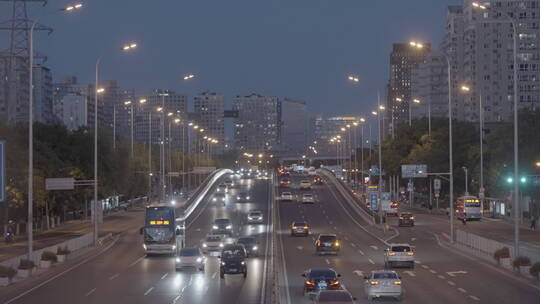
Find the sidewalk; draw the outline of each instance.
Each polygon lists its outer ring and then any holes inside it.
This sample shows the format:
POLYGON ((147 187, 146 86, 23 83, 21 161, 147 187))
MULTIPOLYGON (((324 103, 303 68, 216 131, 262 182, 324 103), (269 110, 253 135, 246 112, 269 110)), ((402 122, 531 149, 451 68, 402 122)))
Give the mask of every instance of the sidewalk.
MULTIPOLYGON (((43 233, 34 235, 34 250, 38 250, 67 240, 81 236, 92 231, 92 224, 89 219, 84 221, 74 221, 68 224, 55 228, 43 233)), ((104 217, 104 221, 99 228, 101 236, 111 233, 116 234, 123 231, 138 228, 143 225, 144 209, 141 206, 132 208, 128 211, 122 211, 116 212, 104 217)), ((0 243, 0 262, 16 256, 22 255, 27 252, 27 246, 26 237, 25 237, 8 244, 4 242, 0 243)))

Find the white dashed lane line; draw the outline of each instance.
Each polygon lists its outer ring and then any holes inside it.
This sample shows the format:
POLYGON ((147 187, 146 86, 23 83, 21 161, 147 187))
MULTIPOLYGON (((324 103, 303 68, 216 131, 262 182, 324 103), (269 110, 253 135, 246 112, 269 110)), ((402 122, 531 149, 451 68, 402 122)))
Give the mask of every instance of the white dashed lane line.
POLYGON ((428 270, 433 274, 436 274, 437 272, 436 271, 431 269, 432 270, 428 270))
POLYGON ((330 262, 326 257, 325 261, 329 266, 330 262))
POLYGON ((365 255, 363 251, 359 249, 358 248, 358 253, 362 255, 365 255))
POLYGON ((368 260, 371 264, 375 264, 375 263, 372 259, 368 259, 368 260))
POLYGON ((352 248, 353 247, 355 247, 357 246, 353 243, 351 243, 352 248))
POLYGON ((438 275, 439 280, 440 279, 444 279, 443 280, 446 278, 442 275, 438 275))
POLYGON ((115 274, 110 277, 109 276, 109 280, 113 280, 119 276, 119 273, 115 274))
POLYGON ((452 281, 447 281, 448 284, 452 286, 453 286, 457 285, 452 281))
POLYGON ((461 288, 457 288, 457 290, 463 293, 467 293, 467 291, 465 289, 461 288))
POLYGON ((425 269, 429 269, 429 266, 425 265, 420 265, 425 269))
POLYGON ((470 298, 476 301, 480 301, 481 300, 477 297, 472 295, 469 295, 469 299, 470 298))
POLYGON ((147 296, 154 288, 155 287, 150 287, 144 294, 144 296, 147 296))
POLYGON ((91 289, 89 292, 88 291, 85 295, 85 297, 88 297, 89 296, 96 291, 96 288, 91 289))
POLYGON ((378 250, 378 247, 374 245, 369 246, 374 250, 378 250))
POLYGON ((165 273, 160 279, 162 280, 166 278, 168 275, 168 273, 165 273))

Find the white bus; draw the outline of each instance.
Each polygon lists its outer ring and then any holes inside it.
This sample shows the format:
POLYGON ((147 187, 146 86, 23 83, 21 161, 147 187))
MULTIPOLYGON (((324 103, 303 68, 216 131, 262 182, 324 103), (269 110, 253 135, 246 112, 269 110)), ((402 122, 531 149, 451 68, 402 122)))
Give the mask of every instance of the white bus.
POLYGON ((477 197, 473 196, 463 196, 457 198, 456 203, 455 209, 456 215, 459 219, 474 220, 480 220, 482 216, 481 203, 477 197))

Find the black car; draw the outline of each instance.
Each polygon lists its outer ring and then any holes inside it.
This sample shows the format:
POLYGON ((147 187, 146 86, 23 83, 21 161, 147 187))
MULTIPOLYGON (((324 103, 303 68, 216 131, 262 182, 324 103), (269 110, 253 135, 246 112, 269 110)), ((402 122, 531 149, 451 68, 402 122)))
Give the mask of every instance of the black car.
POLYGON ((238 194, 236 198, 237 202, 249 202, 251 197, 250 198, 250 194, 247 192, 242 192, 238 194))
POLYGON ((225 274, 243 274, 244 278, 247 277, 247 270, 248 272, 246 261, 247 254, 246 250, 244 246, 240 244, 229 244, 224 247, 221 253, 220 260, 221 258, 220 269, 220 278, 224 278, 225 274))
POLYGON ((399 226, 409 226, 413 227, 414 225, 414 216, 409 212, 403 212, 399 217, 399 226))
POLYGON ((221 218, 219 219, 215 219, 212 228, 212 234, 225 234, 231 236, 233 233, 232 227, 233 229, 232 223, 230 219, 221 218))
POLYGON ((306 221, 294 221, 291 226, 291 236, 308 236, 310 232, 310 228, 306 221))
POLYGON ((259 245, 256 238, 254 237, 242 237, 237 240, 237 243, 243 245, 246 250, 248 257, 254 256, 258 256, 259 254, 259 245))
POLYGON ((305 279, 304 286, 304 295, 309 294, 316 293, 323 290, 341 290, 341 284, 339 279, 341 275, 336 273, 336 271, 330 268, 313 268, 308 270, 302 275, 305 279))
POLYGON ((335 254, 337 255, 340 250, 340 243, 336 235, 334 234, 320 234, 315 242, 316 252, 318 255, 325 253, 335 254))

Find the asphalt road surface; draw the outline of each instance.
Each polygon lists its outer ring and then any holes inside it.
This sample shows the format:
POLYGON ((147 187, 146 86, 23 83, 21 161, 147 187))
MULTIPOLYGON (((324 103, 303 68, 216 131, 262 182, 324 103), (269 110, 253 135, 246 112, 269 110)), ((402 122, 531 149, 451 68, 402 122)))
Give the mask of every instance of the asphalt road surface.
MULTIPOLYGON (((139 229, 135 227, 122 235, 114 246, 104 253, 92 259, 60 277, 22 296, 11 303, 55 303, 59 304, 88 303, 232 303, 261 303, 265 256, 250 258, 248 262, 248 276, 245 280, 241 275, 226 275, 224 279, 220 279, 218 259, 212 255, 208 258, 204 273, 193 270, 176 271, 173 256, 157 256, 145 257, 142 246, 142 237, 139 233, 139 229)), ((268 228, 268 213, 270 180, 242 180, 238 188, 231 190, 225 207, 212 204, 210 194, 205 198, 205 202, 195 210, 193 218, 186 223, 187 246, 201 246, 202 241, 211 229, 212 222, 215 218, 228 217, 233 221, 234 237, 249 235, 256 235, 260 242, 260 248, 265 248, 268 228), (265 216, 265 224, 246 225, 246 216, 249 209, 261 209, 265 216), (251 202, 236 203, 235 196, 238 191, 251 191, 251 202)))
MULTIPOLYGON (((347 204, 344 199, 332 185, 327 183, 319 186, 314 186, 311 192, 318 198, 315 205, 304 205, 298 202, 278 202, 279 210, 279 239, 282 243, 287 283, 285 300, 289 303, 311 303, 309 299, 303 295, 303 279, 301 275, 305 270, 314 267, 327 267, 332 268, 342 275, 341 282, 358 300, 358 304, 368 302, 364 292, 364 282, 363 275, 372 270, 384 268, 383 257, 384 243, 366 232, 360 226, 368 225, 347 204), (314 254, 314 240, 319 233, 336 233, 340 239, 342 247, 338 256, 318 256, 314 254), (298 219, 306 220, 312 228, 312 235, 308 237, 290 237, 290 223, 298 219)), ((401 268, 396 269, 402 278, 404 291, 403 303, 538 303, 540 296, 540 288, 519 281, 504 272, 493 267, 487 267, 468 257, 440 247, 436 238, 420 218, 414 227, 396 228, 401 234, 389 242, 408 243, 415 246, 416 265, 414 269, 401 268)), ((292 190, 294 195, 309 191, 294 189, 301 177, 294 176, 293 181, 293 189, 280 189, 280 192, 292 190)), ((397 303, 395 299, 382 299, 374 302, 383 303, 397 303)))

